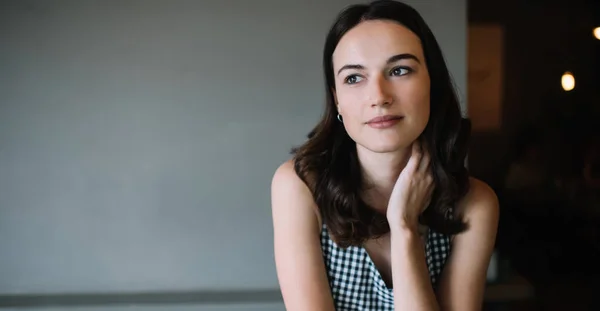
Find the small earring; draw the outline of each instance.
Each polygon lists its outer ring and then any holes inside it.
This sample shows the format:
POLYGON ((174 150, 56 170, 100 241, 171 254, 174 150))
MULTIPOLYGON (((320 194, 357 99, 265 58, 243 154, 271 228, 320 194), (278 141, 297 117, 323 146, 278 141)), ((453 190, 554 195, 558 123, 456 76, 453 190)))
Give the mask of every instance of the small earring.
POLYGON ((343 122, 342 119, 341 115, 338 113, 337 116, 337 118, 339 122, 343 122))

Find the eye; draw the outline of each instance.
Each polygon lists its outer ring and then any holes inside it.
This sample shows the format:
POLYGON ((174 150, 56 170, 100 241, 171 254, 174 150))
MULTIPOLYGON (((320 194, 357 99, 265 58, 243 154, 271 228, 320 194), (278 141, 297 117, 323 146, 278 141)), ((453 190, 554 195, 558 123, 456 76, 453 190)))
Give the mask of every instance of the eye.
POLYGON ((344 83, 349 84, 354 84, 359 82, 361 78, 357 75, 350 75, 344 79, 344 83))
POLYGON ((393 69, 392 68, 391 75, 398 76, 402 76, 407 74, 413 71, 411 70, 413 69, 406 67, 397 67, 393 69))

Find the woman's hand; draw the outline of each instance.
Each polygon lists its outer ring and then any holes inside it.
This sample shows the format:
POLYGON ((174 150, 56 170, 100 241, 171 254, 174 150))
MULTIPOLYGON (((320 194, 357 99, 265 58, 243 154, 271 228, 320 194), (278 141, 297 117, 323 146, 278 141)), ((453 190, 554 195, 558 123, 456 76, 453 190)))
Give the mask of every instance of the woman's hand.
POLYGON ((412 230, 417 231, 418 227, 418 219, 420 215, 426 208, 429 204, 434 187, 433 178, 430 168, 430 157, 428 152, 422 148, 419 142, 415 141, 412 146, 411 156, 406 166, 402 171, 393 189, 388 205, 386 216, 391 227, 398 226, 412 230))

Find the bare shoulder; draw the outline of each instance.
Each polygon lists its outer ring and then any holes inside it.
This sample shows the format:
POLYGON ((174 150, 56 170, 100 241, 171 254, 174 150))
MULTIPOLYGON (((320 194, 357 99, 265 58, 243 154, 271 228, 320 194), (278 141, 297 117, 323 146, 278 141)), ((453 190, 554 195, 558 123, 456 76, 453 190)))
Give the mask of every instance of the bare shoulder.
POLYGON ((313 197, 308 187, 301 178, 297 175, 292 161, 287 161, 278 167, 273 176, 271 187, 271 191, 275 260, 278 279, 286 310, 334 310, 332 297, 329 291, 329 286, 320 243, 320 226, 313 197))
POLYGON ((467 230, 453 238, 452 245, 453 250, 447 262, 442 274, 438 291, 438 299, 443 310, 481 310, 485 289, 487 271, 494 248, 498 225, 499 213, 498 199, 493 189, 484 182, 474 178, 470 178, 470 189, 463 199, 459 203, 457 208, 467 225, 467 230))
POLYGON ((460 213, 468 224, 475 222, 482 222, 495 227, 499 217, 499 207, 498 198, 494 190, 486 183, 478 179, 472 177, 469 179, 470 185, 470 189, 463 199, 459 203, 458 208, 460 213))
POLYGON ((317 208, 314 202, 312 194, 310 190, 303 180, 297 174, 294 167, 294 161, 291 159, 283 163, 276 169, 271 182, 271 196, 273 213, 284 213, 290 215, 302 216, 303 219, 311 218, 314 215, 318 225, 320 222, 320 218, 317 212, 317 208))
POLYGON ((280 165, 276 170, 273 176, 271 187, 272 191, 287 191, 295 189, 300 191, 304 183, 296 173, 294 167, 294 163, 293 159, 290 159, 280 165))

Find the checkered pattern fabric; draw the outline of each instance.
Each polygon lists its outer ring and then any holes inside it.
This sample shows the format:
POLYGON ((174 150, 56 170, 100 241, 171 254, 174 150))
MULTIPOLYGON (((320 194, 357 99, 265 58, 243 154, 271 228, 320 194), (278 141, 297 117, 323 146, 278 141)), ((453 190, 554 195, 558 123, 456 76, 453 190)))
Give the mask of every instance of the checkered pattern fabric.
MULTIPOLYGON (((352 246, 345 249, 338 247, 330 237, 327 229, 324 224, 321 233, 321 245, 329 280, 331 291, 337 311, 394 311, 394 305, 393 289, 388 288, 372 260, 364 248, 352 246)), ((435 285, 450 251, 450 237, 428 230, 425 249, 426 253, 426 259, 432 284, 435 285)))

